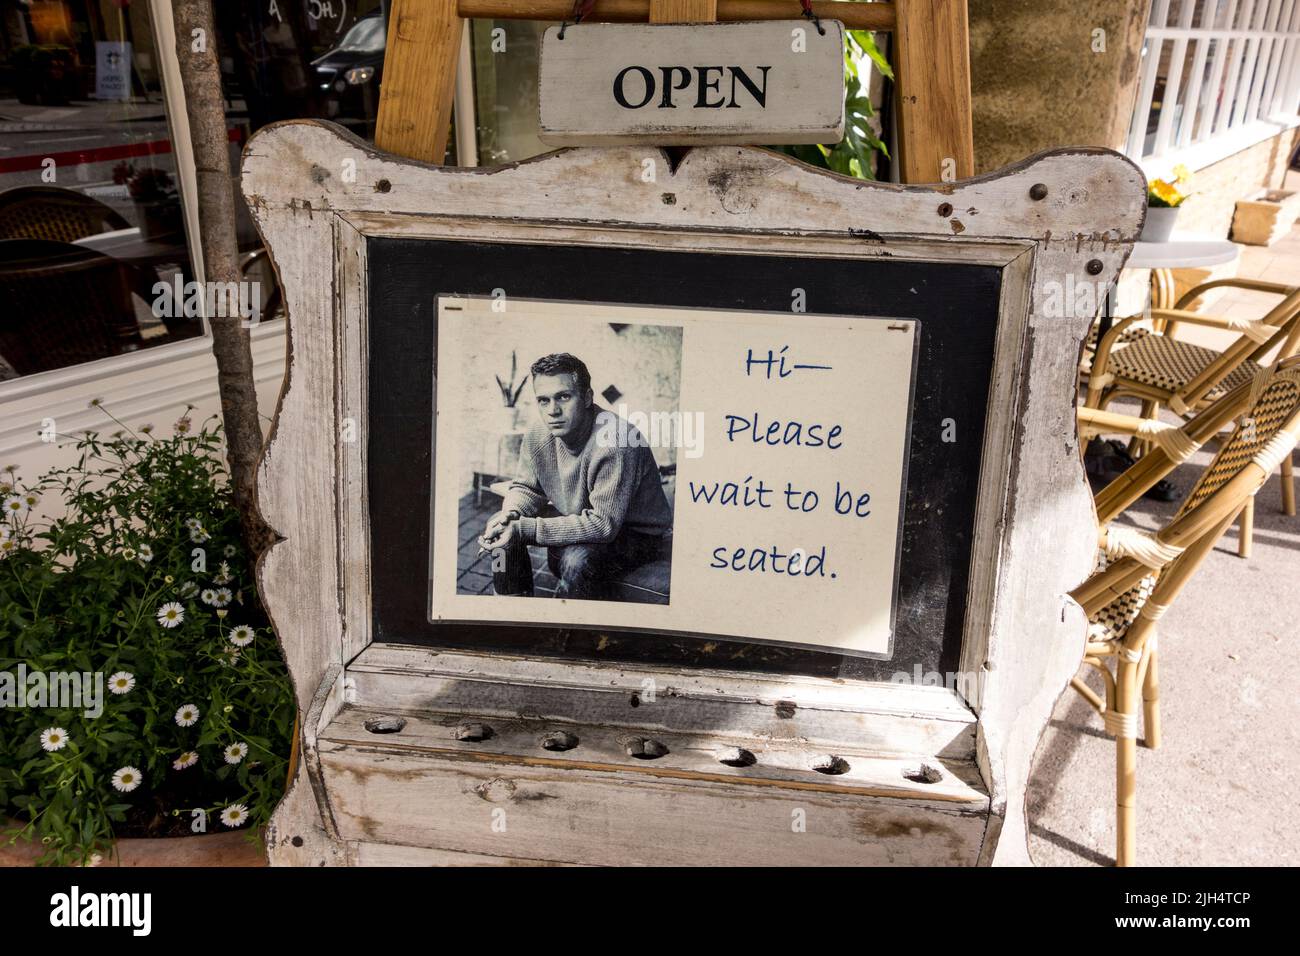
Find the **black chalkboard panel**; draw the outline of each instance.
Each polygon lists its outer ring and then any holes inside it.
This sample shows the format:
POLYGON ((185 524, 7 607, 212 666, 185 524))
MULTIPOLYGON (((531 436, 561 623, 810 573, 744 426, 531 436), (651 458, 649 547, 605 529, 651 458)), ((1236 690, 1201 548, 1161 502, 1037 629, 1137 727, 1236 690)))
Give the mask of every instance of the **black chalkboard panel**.
POLYGON ((898 671, 955 672, 960 648, 1001 281, 998 267, 875 259, 827 259, 419 239, 370 238, 369 243, 369 420, 367 434, 371 530, 373 633, 374 641, 533 654, 888 681, 898 671), (520 626, 431 623, 427 618, 437 295, 490 296, 495 288, 512 297, 788 313, 793 289, 805 289, 807 313, 916 318, 921 324, 910 442, 893 660, 879 661, 820 651, 707 637, 520 626), (944 442, 944 419, 951 419, 957 440, 944 442))

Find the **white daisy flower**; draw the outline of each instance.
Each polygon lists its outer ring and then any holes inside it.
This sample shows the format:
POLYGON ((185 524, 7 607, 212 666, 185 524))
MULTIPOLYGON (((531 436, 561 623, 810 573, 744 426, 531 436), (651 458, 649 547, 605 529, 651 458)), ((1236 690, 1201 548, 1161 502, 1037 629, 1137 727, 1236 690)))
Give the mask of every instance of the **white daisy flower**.
POLYGON ((199 708, 192 704, 186 704, 179 708, 176 713, 174 718, 176 723, 182 727, 186 727, 191 726, 198 721, 200 714, 199 708))
POLYGON ((231 643, 239 647, 245 647, 252 643, 255 637, 255 633, 253 628, 247 625, 239 625, 231 630, 228 636, 231 643))
POLYGON ((40 735, 40 740, 42 748, 48 752, 54 752, 63 749, 67 743, 67 731, 61 727, 51 727, 42 731, 40 735))
POLYGON ((230 603, 233 598, 233 594, 229 588, 221 587, 216 590, 214 604, 217 608, 224 607, 230 603))
POLYGON ((0 556, 5 555, 17 548, 19 543, 8 527, 0 525, 0 556))
POLYGON ((179 755, 177 759, 172 762, 173 769, 179 770, 188 768, 194 765, 198 762, 199 756, 196 751, 188 751, 179 755))
POLYGON ((169 629, 174 628, 184 621, 184 610, 181 604, 177 602, 169 602, 160 606, 156 612, 159 625, 169 629))
POLYGON ((121 792, 130 792, 139 787, 142 779, 140 771, 136 768, 127 765, 115 771, 112 777, 112 787, 121 792))
POLYGON ((152 549, 148 544, 140 546, 138 553, 139 560, 143 563, 146 564, 152 561, 154 556, 152 549))
POLYGON ((185 520, 184 524, 187 529, 191 531, 201 527, 201 521, 196 517, 190 517, 185 520))
POLYGON ((193 543, 204 543, 210 539, 210 535, 200 526, 190 528, 190 536, 193 543))
POLYGON ((111 693, 118 695, 125 694, 134 688, 136 681, 132 673, 120 671, 113 674, 109 679, 109 689, 111 693))
POLYGON ((123 559, 129 562, 135 560, 137 553, 133 548, 127 547, 121 553, 123 559))
POLYGON ((39 496, 32 492, 27 492, 22 496, 28 510, 34 509, 39 502, 39 496))
POLYGON ((230 583, 233 578, 228 562, 222 561, 219 567, 218 573, 215 578, 215 582, 222 585, 230 583))
POLYGON ((18 514, 27 510, 27 506, 25 500, 20 496, 16 495, 12 495, 5 499, 3 505, 3 509, 6 514, 18 514))
POLYGON ((227 763, 232 765, 240 763, 248 753, 248 745, 244 743, 235 743, 226 747, 224 751, 224 758, 227 763))
POLYGON ((206 604, 212 605, 216 603, 217 598, 217 594, 216 590, 209 588, 202 590, 200 597, 202 601, 206 604))
POLYGON ((187 434, 191 431, 192 423, 190 417, 183 417, 174 422, 174 429, 177 434, 187 434))
POLYGON ((178 589, 180 596, 187 599, 196 595, 199 591, 199 587, 195 582, 187 580, 180 585, 178 589))
POLYGON ((238 552, 236 545, 227 545, 223 550, 223 555, 227 558, 233 558, 238 552))
POLYGON ((220 653, 222 659, 221 662, 224 666, 233 666, 240 660, 242 653, 239 648, 231 646, 222 649, 220 653))
POLYGON ((223 810, 220 817, 222 823, 228 827, 235 828, 240 826, 247 821, 249 814, 246 806, 242 804, 232 804, 223 810))

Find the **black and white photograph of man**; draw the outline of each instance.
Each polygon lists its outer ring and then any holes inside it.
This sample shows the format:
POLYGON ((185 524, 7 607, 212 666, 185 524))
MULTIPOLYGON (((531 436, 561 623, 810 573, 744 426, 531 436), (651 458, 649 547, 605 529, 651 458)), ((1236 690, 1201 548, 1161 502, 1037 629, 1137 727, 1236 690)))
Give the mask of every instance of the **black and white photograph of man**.
MULTIPOLYGON (((679 401, 683 333, 681 326, 537 316, 518 305, 499 312, 482 305, 475 316, 444 310, 438 420, 443 465, 437 494, 456 497, 454 595, 656 605, 670 605, 676 475, 683 439, 679 401)), ((446 521, 434 525, 449 558, 451 527, 446 521)))
POLYGON ((624 573, 660 559, 672 530, 672 511, 662 486, 658 465, 644 437, 632 426, 617 421, 617 414, 596 404, 586 363, 570 353, 545 354, 532 363, 529 376, 538 419, 524 431, 516 474, 505 492, 501 508, 487 522, 479 544, 492 558, 494 592, 498 595, 535 596, 529 544, 546 547, 548 570, 555 580, 554 597, 584 600, 627 599, 613 587, 624 573))

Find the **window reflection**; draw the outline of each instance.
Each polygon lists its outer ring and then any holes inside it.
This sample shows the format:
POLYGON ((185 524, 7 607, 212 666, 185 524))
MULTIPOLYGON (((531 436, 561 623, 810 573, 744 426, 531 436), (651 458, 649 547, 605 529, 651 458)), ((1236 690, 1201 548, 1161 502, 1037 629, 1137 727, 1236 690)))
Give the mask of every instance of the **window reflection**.
POLYGON ((8 305, 0 326, 0 379, 49 370, 202 334, 199 317, 154 315, 152 285, 190 276, 176 171, 148 2, 134 0, 0 0, 0 294, 8 305))

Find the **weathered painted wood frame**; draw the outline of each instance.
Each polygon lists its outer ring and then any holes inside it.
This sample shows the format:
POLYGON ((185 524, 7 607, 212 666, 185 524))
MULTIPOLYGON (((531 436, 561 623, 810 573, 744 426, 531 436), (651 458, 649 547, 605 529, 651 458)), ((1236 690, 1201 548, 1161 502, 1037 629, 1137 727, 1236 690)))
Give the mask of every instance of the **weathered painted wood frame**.
POLYGON ((763 150, 739 147, 695 148, 675 168, 660 150, 631 147, 565 150, 492 170, 440 168, 387 155, 329 124, 298 120, 262 129, 244 151, 243 188, 282 279, 290 321, 288 370, 259 475, 259 508, 282 537, 259 564, 260 589, 285 651, 302 715, 301 768, 267 835, 273 862, 317 865, 379 862, 1028 863, 1023 800, 1033 752, 1052 708, 1082 657, 1086 619, 1067 593, 1091 571, 1095 544, 1094 510, 1079 458, 1073 399, 1078 355, 1091 315, 1049 314, 1062 289, 1105 288, 1115 279, 1141 227, 1146 182, 1136 166, 1115 152, 1084 149, 1054 151, 978 179, 933 186, 895 186, 845 179, 763 150), (366 466, 366 238, 370 236, 444 237, 867 258, 880 256, 999 265, 1003 280, 960 669, 979 678, 978 691, 897 685, 438 651, 370 643, 366 466), (665 739, 672 753, 661 761, 630 760, 625 747, 639 734, 665 739), (558 727, 575 731, 583 747, 558 754, 537 747, 538 733, 558 727), (826 754, 851 754, 852 772, 839 777, 812 773, 809 762, 826 754), (715 760, 722 745, 755 749, 763 759, 754 767, 730 768, 715 760), (452 729, 466 720, 489 722, 499 732, 487 742, 458 741, 452 729), (401 734, 375 736, 364 720, 386 713, 407 718, 401 734), (818 821, 792 841, 791 814, 816 812, 818 821), (511 814, 508 835, 488 826, 493 803, 511 814), (946 771, 937 785, 917 771, 926 763, 946 771))

